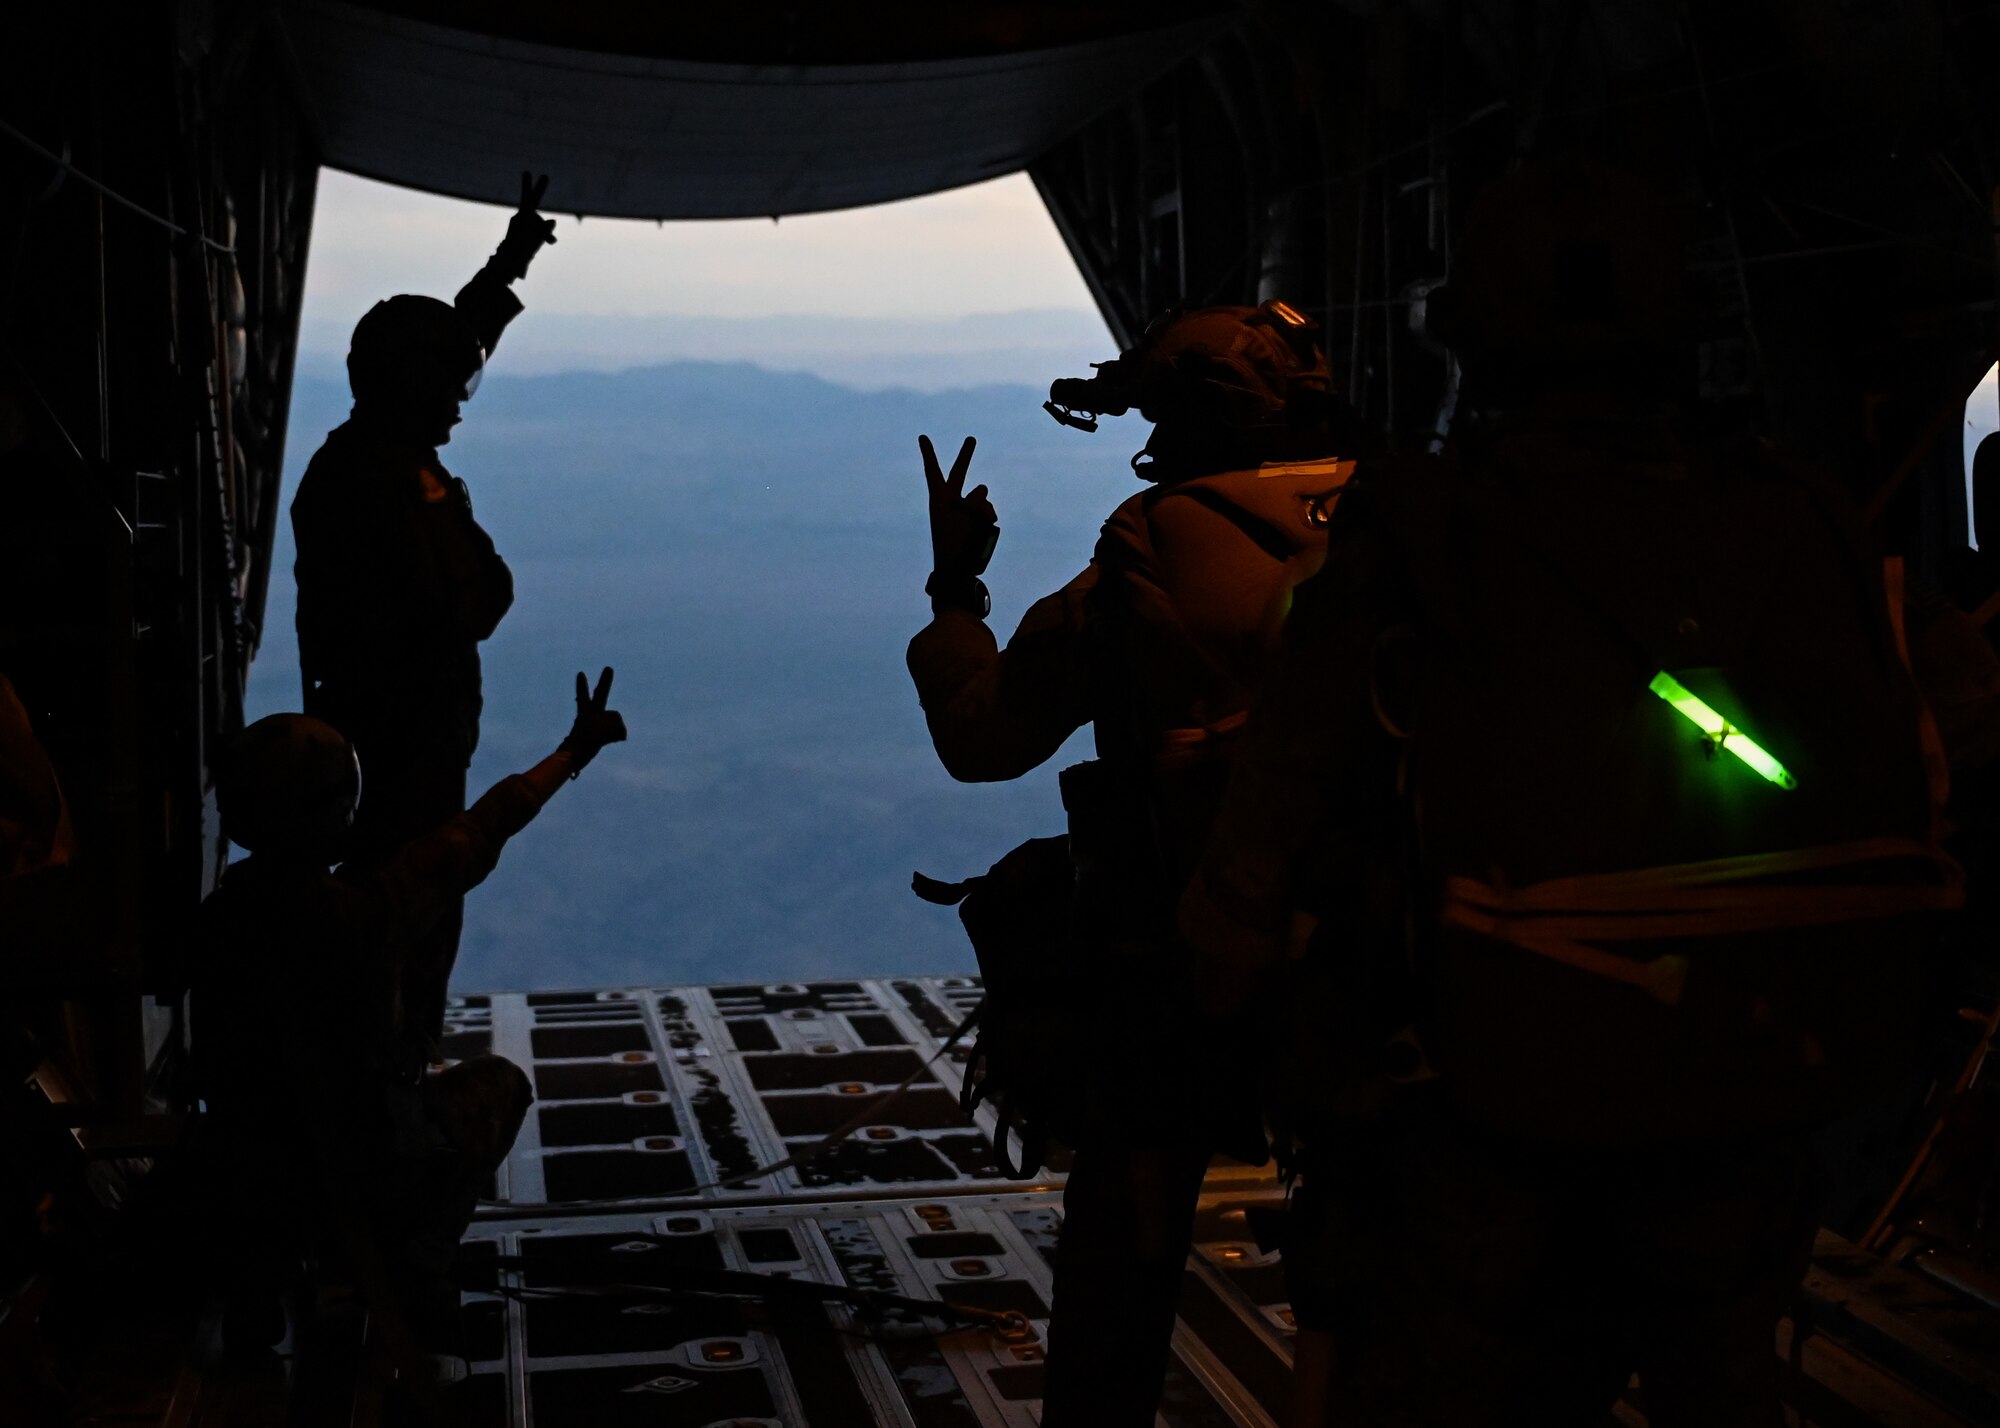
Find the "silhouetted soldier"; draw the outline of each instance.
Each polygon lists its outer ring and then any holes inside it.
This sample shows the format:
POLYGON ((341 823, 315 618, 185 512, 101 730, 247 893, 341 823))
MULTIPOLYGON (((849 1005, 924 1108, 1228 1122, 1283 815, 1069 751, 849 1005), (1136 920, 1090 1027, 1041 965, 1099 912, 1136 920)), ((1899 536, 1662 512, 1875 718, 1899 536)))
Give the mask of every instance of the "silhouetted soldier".
MULTIPOLYGON (((1386 1119, 1342 1123, 1339 1084, 1291 1089, 1322 1102, 1294 1209, 1307 1231, 1286 1249, 1303 1364, 1334 1350, 1297 1396, 1341 1424, 1599 1424, 1636 1369, 1654 1425, 1778 1425, 1781 1370, 1773 1334, 1814 1242, 1817 1182, 1812 1132, 1904 1082, 1934 916, 1958 895, 1937 844, 1921 702, 1901 661, 1882 566, 1843 494, 1763 445, 1705 441, 1677 406, 1687 363, 1679 211, 1636 181, 1587 163, 1524 169, 1473 205, 1443 311, 1471 410, 1439 458, 1361 465, 1335 519, 1324 574, 1302 587, 1181 918, 1209 1002, 1226 1009, 1296 967, 1298 907, 1324 914, 1305 957, 1360 988, 1385 957, 1420 974, 1416 999, 1374 1011, 1376 1041, 1327 1057, 1406 1084, 1386 1119), (1361 909, 1325 895, 1347 872, 1326 850, 1409 847, 1413 943, 1388 949, 1361 909), (1401 772, 1402 823, 1382 819, 1380 790, 1401 772)), ((1329 1035, 1366 1033, 1369 1016, 1330 998, 1316 1005, 1329 1035)))
MULTIPOLYGON (((968 896, 965 915, 987 973, 988 1006, 973 1064, 1006 1120, 1026 1111, 1029 1170, 1041 1155, 1031 1126, 1043 1126, 1077 1152, 1067 1185, 1051 1322, 1045 1410, 1048 1428, 1153 1423, 1200 1184, 1216 1148, 1259 1162, 1266 1152, 1250 1101, 1210 1080, 1217 1067, 1175 1033, 1188 1018, 1170 936, 1173 901, 1201 846, 1230 751, 1295 583, 1319 565, 1327 514, 1351 466, 1334 459, 1348 444, 1347 416, 1304 318, 1282 303, 1171 314, 1094 379, 1055 383, 1049 410, 1072 426, 1135 408, 1155 424, 1136 473, 1154 484, 1112 513, 1086 570, 1029 610, 1003 651, 988 628, 983 572, 999 532, 984 486, 965 491, 971 439, 945 476, 927 437, 920 441, 930 493, 933 622, 912 640, 907 657, 939 758, 956 779, 1014 779, 1048 759, 1084 723, 1093 725, 1099 759, 1063 772, 1070 837, 1027 843, 984 879, 1008 932, 981 940, 982 899, 968 896), (1122 1003, 1113 1016, 1090 1016, 1091 999, 1109 991, 1122 1003), (1051 978, 1031 969, 1035 962, 1062 965, 1051 978)), ((935 901, 966 895, 919 885, 935 901)))
MULTIPOLYGON (((353 858, 380 860, 465 807, 465 772, 477 743, 482 700, 478 644, 491 635, 513 601, 512 575, 473 516, 468 488, 438 458, 506 325, 523 309, 508 285, 521 277, 556 225, 536 212, 548 180, 522 175, 521 205, 496 253, 451 303, 405 294, 377 303, 356 326, 347 363, 355 402, 350 419, 333 431, 309 465, 291 509, 297 549, 297 620, 305 709, 351 738, 369 768, 369 790, 354 827, 353 858)), ((448 906, 436 921, 428 943, 408 958, 410 1024, 437 1038, 463 911, 448 906)))
POLYGON ((273 714, 248 727, 228 749, 216 786, 225 833, 252 856, 235 863, 203 908, 192 1007, 196 1068, 234 1191, 230 1226, 248 1268, 269 1267, 314 1228, 299 1217, 330 1206, 346 1227, 349 1253, 379 1259, 386 1287, 426 1348, 447 1349, 458 1304, 448 1269, 483 1182, 507 1154, 533 1096, 525 1074, 501 1056, 480 1055, 427 1075, 428 1038, 408 1023, 402 997, 408 958, 425 947, 438 922, 492 871, 505 844, 606 745, 626 738, 622 718, 607 707, 612 672, 606 669, 592 695, 578 674, 576 723, 556 751, 526 772, 503 779, 473 805, 375 863, 330 869, 355 817, 363 776, 354 747, 332 726, 305 714, 273 714))

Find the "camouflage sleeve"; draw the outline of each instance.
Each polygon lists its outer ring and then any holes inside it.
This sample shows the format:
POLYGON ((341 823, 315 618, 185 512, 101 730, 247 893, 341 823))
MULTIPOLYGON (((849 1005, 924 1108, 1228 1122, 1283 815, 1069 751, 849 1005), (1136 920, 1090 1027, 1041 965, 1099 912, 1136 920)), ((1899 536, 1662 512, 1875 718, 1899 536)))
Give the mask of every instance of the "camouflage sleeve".
POLYGON ((1060 590, 1031 605, 1003 651, 984 622, 967 611, 945 610, 911 640, 906 657, 939 759, 953 778, 970 783, 1018 778, 1051 757, 1090 717, 1088 671, 1083 648, 1084 600, 1098 578, 1093 564, 1060 590))
POLYGON ((384 941, 396 951, 432 927, 451 901, 476 886, 492 872, 507 841, 533 820, 544 803, 526 778, 516 774, 500 781, 465 812, 405 845, 388 863, 376 870, 358 873, 343 868, 343 878, 363 881, 376 904, 384 941))

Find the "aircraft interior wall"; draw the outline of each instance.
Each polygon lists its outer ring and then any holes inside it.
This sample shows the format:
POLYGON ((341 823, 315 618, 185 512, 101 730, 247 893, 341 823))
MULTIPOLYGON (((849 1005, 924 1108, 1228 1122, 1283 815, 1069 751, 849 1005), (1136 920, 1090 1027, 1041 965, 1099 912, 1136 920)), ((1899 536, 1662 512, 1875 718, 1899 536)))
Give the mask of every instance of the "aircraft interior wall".
MULTIPOLYGON (((1961 426, 1966 398, 2000 354, 1995 231, 2000 214, 2000 13, 1993 6, 1904 0, 1868 7, 1699 0, 1674 8, 1607 0, 1430 0, 1408 5, 1275 3, 1172 7, 1176 24, 1217 21, 1195 52, 1121 93, 1096 95, 1095 117, 1039 152, 1020 155, 1117 340, 1130 344, 1167 307, 1285 300, 1316 320, 1335 375, 1365 423, 1409 451, 1433 446, 1456 419, 1460 380, 1433 307, 1475 194, 1523 160, 1580 151, 1634 170, 1687 201, 1697 359, 1681 386, 1722 434, 1772 440, 1834 472, 1868 512, 1877 541, 1917 574, 1979 604, 2000 593, 2000 568, 1968 561, 1961 426)), ((196 2, 128 7, 81 0, 65 8, 17 6, 0 47, 0 670, 17 688, 58 771, 85 857, 0 886, 0 1040, 11 1091, 62 1106, 97 1199, 112 1202, 185 1123, 182 938, 225 855, 210 792, 212 758, 242 723, 242 689, 262 628, 320 142, 279 4, 196 2)), ((1986 946, 1958 962, 1968 1006, 2000 999, 2000 968, 1986 946)), ((1983 1029, 1944 1016, 1930 1052, 1942 1085, 1983 1029)), ((12 1193, 60 1159, 40 1146, 0 1176, 12 1193)), ((0 1106, 0 1148, 28 1145, 20 1096, 0 1106)), ((1844 1211, 1851 1229, 1890 1186, 1869 1184, 1844 1211)), ((507 1007, 521 1030, 559 1010, 507 1007)), ((895 59, 923 58, 923 42, 901 34, 895 59)), ((463 6, 399 7, 463 21, 463 6)), ((743 60, 737 31, 712 44, 743 60)), ((1099 15, 1088 39, 1120 29, 1099 15)))
POLYGON ((237 8, 81 6, 16 12, 0 64, 0 224, 5 236, 5 301, 0 330, 0 666, 17 688, 58 771, 84 857, 42 879, 9 880, 0 914, 10 926, 2 997, 32 1004, 37 1047, 8 1047, 9 1058, 51 1056, 76 1097, 119 1119, 138 1111, 148 1077, 178 1053, 179 931, 215 876, 221 849, 208 793, 211 754, 240 723, 243 682, 259 641, 317 165, 298 110, 254 11, 237 8))

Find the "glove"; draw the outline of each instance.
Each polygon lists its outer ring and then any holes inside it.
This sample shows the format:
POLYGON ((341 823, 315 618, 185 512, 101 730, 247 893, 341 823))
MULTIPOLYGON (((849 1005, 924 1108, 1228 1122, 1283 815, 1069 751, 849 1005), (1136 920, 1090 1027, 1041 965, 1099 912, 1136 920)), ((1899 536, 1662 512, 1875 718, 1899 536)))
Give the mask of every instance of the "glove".
POLYGON ((942 473, 930 438, 920 435, 919 445, 925 469, 934 570, 926 588, 936 607, 968 608, 983 617, 988 603, 984 585, 978 578, 989 565, 999 534, 997 516, 983 484, 965 492, 964 483, 976 442, 972 437, 965 440, 948 477, 942 473))
POLYGON ((534 178, 527 170, 521 173, 521 195, 519 208, 510 219, 507 232, 495 253, 491 267, 510 283, 524 277, 530 263, 543 246, 555 244, 556 220, 542 217, 538 210, 549 181, 546 174, 534 178))
POLYGON ((614 672, 609 666, 602 670, 594 695, 590 690, 585 675, 580 671, 576 677, 577 714, 571 730, 558 747, 572 758, 571 779, 575 778, 605 745, 627 740, 627 731, 621 714, 606 707, 614 672))

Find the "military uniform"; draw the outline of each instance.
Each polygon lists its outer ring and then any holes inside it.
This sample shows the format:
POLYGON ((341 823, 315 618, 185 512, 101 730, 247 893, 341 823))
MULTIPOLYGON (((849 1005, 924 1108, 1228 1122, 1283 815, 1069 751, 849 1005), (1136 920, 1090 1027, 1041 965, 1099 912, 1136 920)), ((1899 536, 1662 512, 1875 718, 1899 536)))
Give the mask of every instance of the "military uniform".
POLYGON ((444 1334, 457 1307, 446 1273, 481 1186, 510 1148, 533 1096, 526 1077, 512 1062, 487 1054, 426 1076, 426 1041, 409 1027, 402 1001, 406 957, 423 946, 437 919, 492 870, 506 841, 536 815, 541 801, 518 775, 497 785, 472 807, 378 864, 325 868, 258 854, 233 865, 202 911, 191 1007, 198 1080, 236 1193, 232 1235, 259 1253, 300 1240, 328 1203, 355 1215, 378 1239, 398 1288, 422 1326, 444 1334))
POLYGON ((1133 1014, 1151 1030, 1146 1067, 1095 1126, 1070 1170, 1052 1316, 1047 1401, 1048 1423, 1152 1423, 1200 1184, 1218 1139, 1249 1122, 1238 1153, 1257 1158, 1263 1145, 1245 1097, 1224 1104, 1191 1048, 1163 1044, 1188 1014, 1168 935, 1173 898, 1203 843, 1231 750, 1296 585, 1319 567, 1327 516, 1353 464, 1332 459, 1281 463, 1196 477, 1136 494, 1108 519, 1091 564, 1066 586, 1032 605, 1003 650, 978 615, 946 606, 911 642, 907 659, 940 761, 959 780, 1011 780, 1047 760, 1078 727, 1094 725, 1100 789, 1079 807, 1076 777, 1065 776, 1081 915, 1120 943, 1132 975, 1118 977, 1122 998, 1154 992, 1158 1015, 1133 1014))
MULTIPOLYGON (((1144 491, 1124 502, 1108 519, 1093 559, 1072 581, 1031 606, 1003 650, 981 616, 947 606, 910 642, 907 661, 939 759, 955 779, 977 782, 1016 779, 1049 759, 1078 728, 1092 723, 1101 756, 1155 765, 1173 775, 1221 760, 1282 628, 1292 589, 1319 568, 1327 518, 1353 463, 1329 458, 1219 473, 1144 491)), ((1175 866, 1199 851, 1211 807, 1196 801, 1173 813, 1174 827, 1160 838, 1175 866)))
MULTIPOLYGON (((464 809, 466 768, 477 745, 482 696, 478 644, 490 636, 513 602, 512 574, 475 518, 466 485, 445 468, 435 449, 412 444, 359 404, 350 420, 331 433, 306 470, 291 510, 297 551, 297 621, 305 711, 345 733, 364 761, 366 787, 354 831, 353 857, 377 862, 464 809)), ((423 946, 408 956, 405 995, 413 1026, 440 1035, 445 991, 456 953, 463 907, 449 902, 437 916, 423 946)), ((489 352, 521 305, 490 267, 461 290, 455 305, 489 352)))
MULTIPOLYGON (((1313 1127, 1300 1202, 1307 1231, 1288 1252, 1302 1324, 1337 1336, 1339 1421, 1392 1424, 1597 1423, 1635 1369, 1658 1424, 1775 1424, 1780 1371, 1771 1336, 1812 1244, 1819 1187, 1807 1135, 1897 1079, 1920 998, 1927 919, 1954 899, 1932 832, 1921 714, 1859 522, 1822 482, 1759 447, 1720 450, 1689 438, 1661 413, 1597 409, 1492 422, 1445 459, 1363 469, 1343 504, 1323 577, 1300 589, 1284 652, 1246 735, 1209 852, 1182 908, 1205 986, 1225 1001, 1283 967, 1286 931, 1302 901, 1328 914, 1312 954, 1353 969, 1388 955, 1375 924, 1345 925, 1326 850, 1408 843, 1419 999, 1380 1012, 1375 1034, 1409 1018, 1439 1079, 1408 1085, 1383 1116, 1347 1127, 1331 1109, 1313 1127), (1647 679, 1662 669, 1694 682, 1789 764, 1783 788, 1728 752, 1742 727, 1708 743, 1647 679), (1400 780, 1411 830, 1383 825, 1381 789, 1400 780)), ((1328 1007, 1329 1027, 1359 1035, 1356 1008, 1328 1007)))

